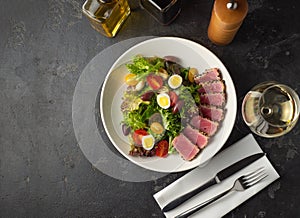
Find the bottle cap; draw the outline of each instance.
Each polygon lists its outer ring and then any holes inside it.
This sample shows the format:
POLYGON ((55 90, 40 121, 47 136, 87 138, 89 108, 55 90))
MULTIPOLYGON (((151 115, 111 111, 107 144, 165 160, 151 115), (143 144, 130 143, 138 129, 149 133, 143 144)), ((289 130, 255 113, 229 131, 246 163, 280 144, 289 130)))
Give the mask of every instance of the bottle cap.
POLYGON ((236 1, 235 0, 231 0, 231 1, 226 4, 228 5, 226 5, 228 9, 235 10, 236 9, 238 5, 236 1))
POLYGON ((140 0, 140 7, 144 9, 160 23, 164 25, 167 25, 171 23, 179 14, 181 10, 181 0, 140 0))

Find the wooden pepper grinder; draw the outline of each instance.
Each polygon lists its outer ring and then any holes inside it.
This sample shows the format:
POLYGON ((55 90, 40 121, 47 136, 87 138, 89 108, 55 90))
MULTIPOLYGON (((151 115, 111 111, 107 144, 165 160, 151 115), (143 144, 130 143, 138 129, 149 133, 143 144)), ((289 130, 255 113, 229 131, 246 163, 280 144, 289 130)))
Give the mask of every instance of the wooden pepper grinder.
POLYGON ((214 44, 221 45, 226 45, 230 43, 233 39, 247 14, 248 10, 248 4, 247 0, 215 0, 208 29, 208 37, 214 44))

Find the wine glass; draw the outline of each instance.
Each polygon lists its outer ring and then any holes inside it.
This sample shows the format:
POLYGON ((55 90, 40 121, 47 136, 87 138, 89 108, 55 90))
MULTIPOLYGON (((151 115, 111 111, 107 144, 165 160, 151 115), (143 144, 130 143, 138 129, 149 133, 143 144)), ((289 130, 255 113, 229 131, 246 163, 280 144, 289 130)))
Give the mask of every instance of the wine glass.
POLYGON ((242 107, 242 115, 245 122, 254 133, 260 136, 270 138, 281 136, 289 132, 295 125, 299 117, 299 111, 300 103, 299 98, 297 94, 294 90, 287 86, 283 84, 278 83, 274 81, 267 82, 261 83, 252 88, 246 95, 243 100, 242 107))

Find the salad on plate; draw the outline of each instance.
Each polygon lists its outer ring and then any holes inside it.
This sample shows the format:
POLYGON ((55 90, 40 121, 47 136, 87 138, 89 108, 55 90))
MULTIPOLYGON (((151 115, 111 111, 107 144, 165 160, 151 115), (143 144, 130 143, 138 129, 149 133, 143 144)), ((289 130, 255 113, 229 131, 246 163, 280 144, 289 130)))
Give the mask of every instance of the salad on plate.
POLYGON ((154 156, 165 157, 178 152, 184 160, 191 161, 206 147, 210 139, 217 131, 220 123, 224 118, 224 109, 226 102, 225 82, 223 81, 221 73, 218 68, 213 68, 207 69, 202 72, 195 68, 181 66, 178 58, 171 56, 160 57, 152 56, 154 57, 135 56, 130 64, 125 65, 129 72, 124 79, 127 86, 122 98, 121 109, 123 114, 122 129, 124 135, 128 136, 131 148, 129 154, 135 156, 142 156, 149 157, 154 156))

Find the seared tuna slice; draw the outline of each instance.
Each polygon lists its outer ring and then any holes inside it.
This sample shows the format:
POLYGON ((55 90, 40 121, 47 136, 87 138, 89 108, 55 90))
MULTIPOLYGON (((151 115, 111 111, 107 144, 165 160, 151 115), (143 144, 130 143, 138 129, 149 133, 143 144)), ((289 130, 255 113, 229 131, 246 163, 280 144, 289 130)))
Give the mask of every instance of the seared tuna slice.
POLYGON ((221 80, 220 74, 218 68, 210 68, 212 69, 208 69, 203 73, 201 74, 196 76, 194 80, 197 84, 206 82, 211 81, 217 80, 221 80))
POLYGON ((211 105, 200 105, 200 110, 203 116, 204 117, 214 121, 218 121, 219 123, 219 121, 223 120, 224 116, 224 110, 221 108, 216 107, 211 105))
POLYGON ((208 137, 204 135, 198 130, 193 128, 189 125, 188 126, 184 128, 183 132, 186 137, 193 143, 197 145, 200 149, 202 149, 207 145, 209 137, 208 137))
POLYGON ((199 153, 200 149, 195 145, 187 138, 181 133, 173 139, 172 143, 175 148, 182 157, 186 160, 191 160, 196 157, 197 154, 199 153))
POLYGON ((198 92, 202 94, 203 93, 212 93, 221 92, 225 92, 225 85, 223 80, 219 80, 215 81, 202 83, 200 89, 199 87, 198 92))
POLYGON ((190 122, 191 125, 198 130, 205 133, 209 136, 210 136, 214 135, 217 130, 219 124, 218 123, 202 117, 203 116, 196 116, 192 118, 190 122))
POLYGON ((213 105, 214 106, 223 107, 225 104, 226 99, 225 97, 225 93, 203 93, 205 94, 200 94, 200 100, 201 104, 213 105))

